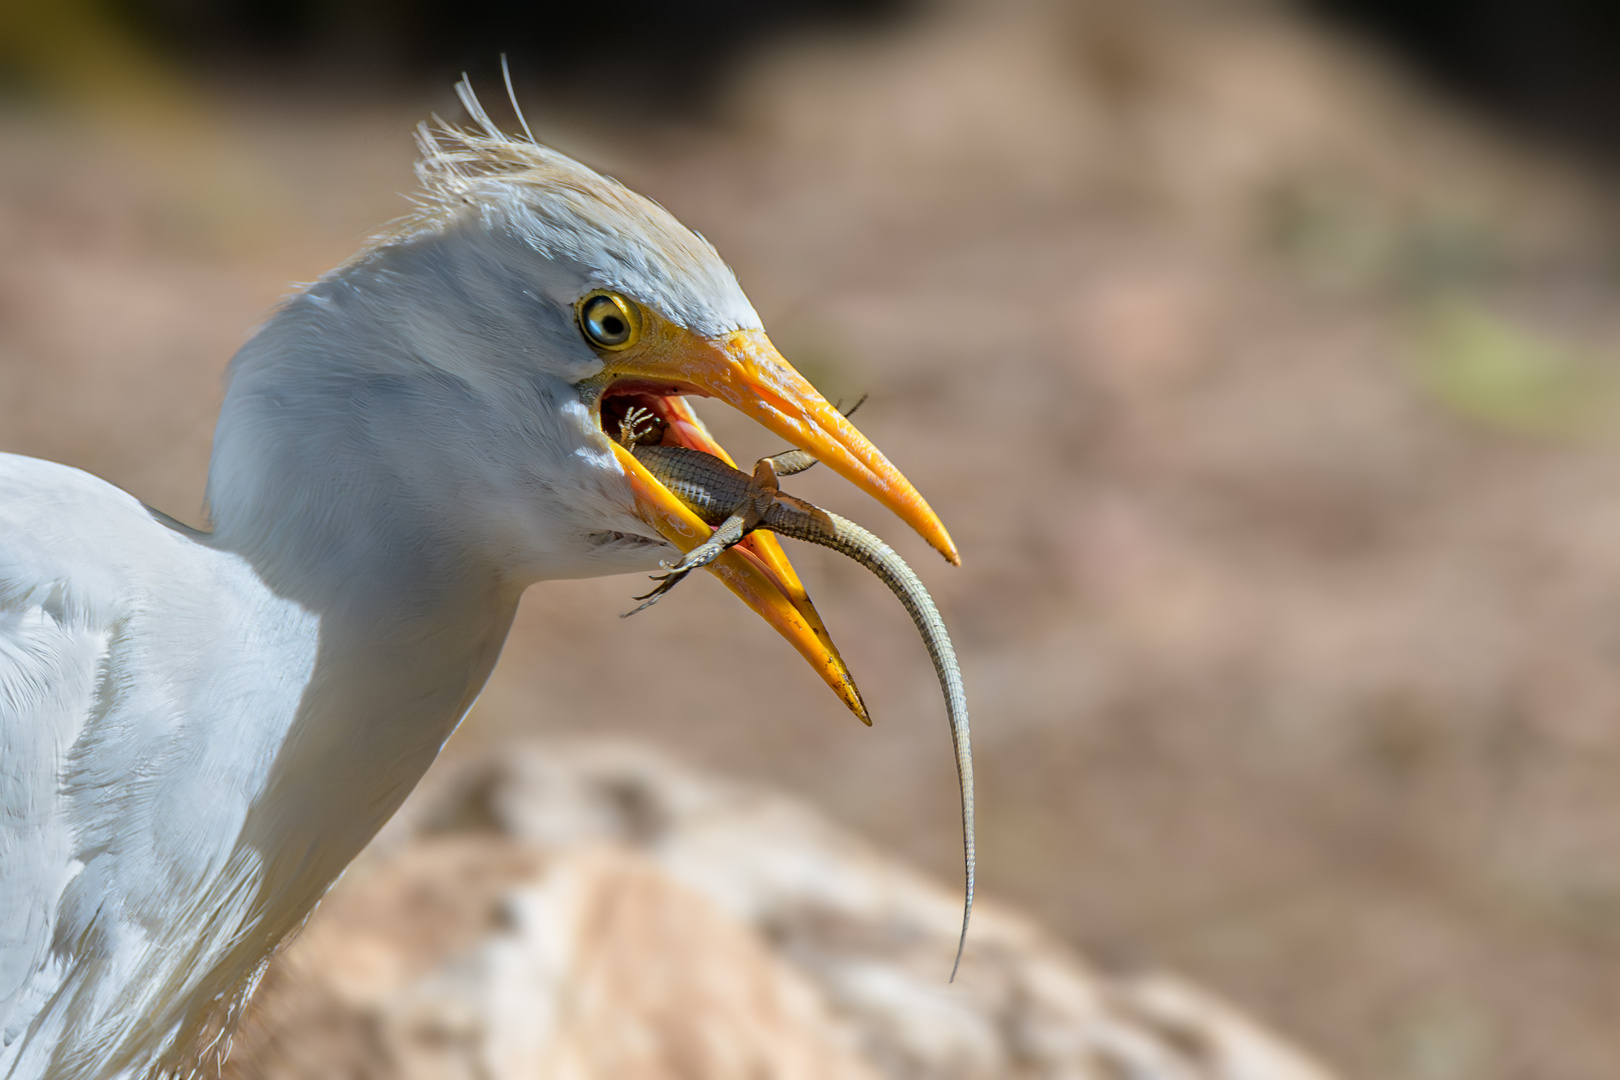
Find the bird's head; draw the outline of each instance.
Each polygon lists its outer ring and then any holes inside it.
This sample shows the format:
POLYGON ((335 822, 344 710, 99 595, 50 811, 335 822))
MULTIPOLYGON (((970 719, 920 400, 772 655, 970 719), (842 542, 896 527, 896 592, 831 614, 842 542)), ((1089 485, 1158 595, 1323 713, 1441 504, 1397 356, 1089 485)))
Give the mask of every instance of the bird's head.
MULTIPOLYGON (((210 475, 210 498, 219 527, 267 512, 283 522, 310 517, 286 511, 286 503, 330 504, 333 484, 386 519, 379 532, 392 534, 409 515, 418 531, 452 528, 495 558, 514 581, 642 570, 709 535, 707 527, 618 442, 621 418, 634 406, 656 417, 661 439, 726 457, 686 402, 689 395, 717 398, 818 459, 890 508, 954 563, 957 552, 939 519, 909 481, 777 352, 732 273, 712 246, 655 203, 553 150, 500 132, 464 85, 459 88, 476 126, 421 129, 420 206, 348 263, 292 299, 235 359, 210 475)), ((787 639, 864 720, 859 695, 792 567, 770 533, 755 533, 710 568, 787 639)))

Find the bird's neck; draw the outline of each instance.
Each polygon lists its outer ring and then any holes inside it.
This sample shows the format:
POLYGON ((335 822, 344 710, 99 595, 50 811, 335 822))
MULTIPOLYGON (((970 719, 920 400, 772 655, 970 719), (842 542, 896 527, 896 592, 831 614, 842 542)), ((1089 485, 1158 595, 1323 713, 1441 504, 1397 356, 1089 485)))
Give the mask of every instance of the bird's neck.
MULTIPOLYGON (((516 593, 471 594, 450 609, 388 625, 337 615, 323 621, 316 663, 297 718, 272 767, 264 793, 244 829, 244 841, 265 859, 263 911, 300 913, 307 910, 392 815, 421 778, 482 689, 499 656, 516 609, 516 593)), ((265 927, 267 945, 273 945, 291 925, 265 927)))
POLYGON ((319 616, 315 657, 286 730, 248 809, 232 855, 209 894, 221 898, 220 915, 229 919, 231 932, 224 949, 208 957, 207 973, 192 994, 172 1050, 184 1059, 219 1013, 221 1003, 237 1002, 247 988, 243 981, 291 933, 411 792, 482 688, 498 658, 515 612, 517 592, 466 588, 450 605, 399 607, 389 616, 344 602, 332 605, 319 616))
MULTIPOLYGON (((260 910, 275 917, 260 928, 266 949, 300 918, 409 794, 483 687, 499 655, 527 579, 514 573, 490 538, 488 499, 470 481, 477 440, 442 416, 479 415, 434 368, 378 372, 330 355, 313 357, 300 343, 307 337, 294 317, 274 322, 239 355, 216 435, 208 487, 215 529, 208 543, 245 561, 268 589, 316 616, 316 662, 244 830, 242 842, 262 859, 260 910)), ((352 338, 327 325, 322 341, 352 338)))
MULTIPOLYGON (((318 617, 316 661, 264 789, 244 829, 244 841, 264 858, 265 911, 301 913, 309 908, 410 793, 479 694, 500 655, 525 582, 512 580, 464 539, 429 493, 414 491, 354 447, 339 469, 322 470, 331 448, 308 443, 286 453, 300 463, 301 485, 283 487, 269 504, 253 507, 248 518, 220 520, 212 542, 246 560, 267 586, 318 617), (367 482, 346 486, 343 475, 365 474, 367 482)), ((292 926, 265 926, 268 947, 292 926)))

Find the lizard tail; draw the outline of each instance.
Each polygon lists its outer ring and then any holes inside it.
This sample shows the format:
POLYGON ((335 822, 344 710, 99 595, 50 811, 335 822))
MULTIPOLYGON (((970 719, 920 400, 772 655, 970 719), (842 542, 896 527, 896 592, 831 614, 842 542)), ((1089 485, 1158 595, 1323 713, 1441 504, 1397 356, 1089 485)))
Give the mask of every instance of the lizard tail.
POLYGON ((841 516, 786 495, 779 495, 762 524, 782 534, 828 547, 860 563, 882 580, 905 607, 926 645, 946 700, 960 787, 964 843, 965 897, 961 934, 951 977, 953 982, 960 965, 973 903, 976 874, 973 766, 967 701, 959 665, 945 623, 926 588, 900 556, 877 536, 841 516))

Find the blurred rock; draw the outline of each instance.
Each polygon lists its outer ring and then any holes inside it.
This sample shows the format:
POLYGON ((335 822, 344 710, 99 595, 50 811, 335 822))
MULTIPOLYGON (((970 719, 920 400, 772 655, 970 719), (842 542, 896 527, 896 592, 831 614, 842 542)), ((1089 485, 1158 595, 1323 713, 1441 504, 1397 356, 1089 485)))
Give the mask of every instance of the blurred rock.
POLYGON ((959 898, 787 799, 685 771, 650 751, 617 745, 528 743, 457 763, 437 773, 314 915, 306 931, 274 962, 236 1040, 227 1073, 236 1080, 292 1080, 305 1077, 700 1078, 1131 1078, 1135 1080, 1327 1080, 1324 1072, 1235 1012, 1172 977, 1097 973, 1033 925, 986 902, 977 911, 960 977, 947 983, 959 918, 959 898))

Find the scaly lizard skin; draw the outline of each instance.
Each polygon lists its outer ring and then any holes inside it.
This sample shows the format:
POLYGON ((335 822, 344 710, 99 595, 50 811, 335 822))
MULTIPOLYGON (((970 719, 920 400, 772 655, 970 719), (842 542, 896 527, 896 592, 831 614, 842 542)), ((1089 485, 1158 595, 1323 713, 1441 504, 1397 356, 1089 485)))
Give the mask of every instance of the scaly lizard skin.
POLYGON ((951 980, 959 966, 973 902, 975 879, 975 846, 973 772, 967 703, 959 667, 945 624, 925 587, 899 555, 874 534, 836 514, 779 491, 776 477, 802 471, 817 463, 807 452, 795 450, 758 461, 752 478, 710 454, 684 447, 640 444, 636 421, 628 415, 620 437, 644 467, 716 531, 711 538, 671 566, 658 585, 629 616, 649 606, 693 570, 703 567, 758 527, 827 547, 858 561, 882 580, 903 604, 925 642, 946 700, 961 790, 966 886, 963 925, 951 980))

